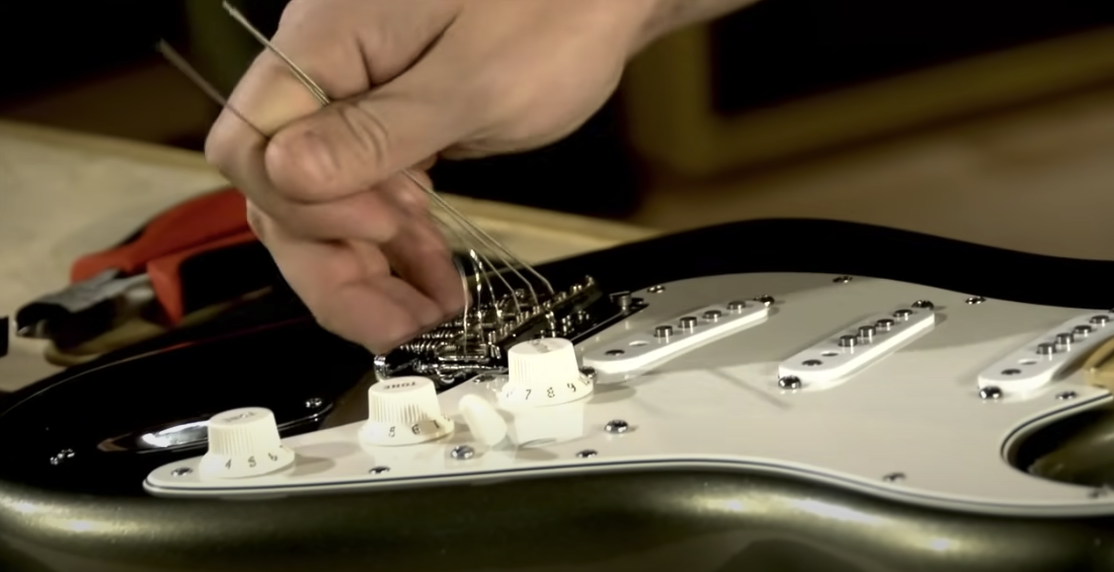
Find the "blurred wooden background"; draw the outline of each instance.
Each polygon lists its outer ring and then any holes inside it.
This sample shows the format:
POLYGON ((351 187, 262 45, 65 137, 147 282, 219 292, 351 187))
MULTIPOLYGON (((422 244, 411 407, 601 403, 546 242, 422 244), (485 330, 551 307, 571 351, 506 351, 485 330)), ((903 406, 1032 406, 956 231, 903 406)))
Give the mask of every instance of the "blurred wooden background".
MULTIPOLYGON (((1104 223, 1114 208, 1114 2, 1094 0, 1031 1, 940 0, 895 4, 877 0, 763 0, 758 5, 712 23, 683 30, 658 43, 633 62, 621 91, 586 127, 559 145, 520 156, 442 165, 434 175, 440 188, 465 195, 617 219, 668 230, 757 217, 823 217, 885 224, 1015 248, 1070 256, 1114 257, 1114 227, 1104 223)), ((8 70, 0 87, 0 117, 197 150, 216 111, 215 106, 150 49, 158 37, 167 37, 224 90, 230 88, 258 48, 224 14, 217 0, 106 0, 82 3, 10 3, 0 10, 0 52, 8 70)), ((273 27, 283 0, 242 0, 236 3, 264 28, 273 27)))

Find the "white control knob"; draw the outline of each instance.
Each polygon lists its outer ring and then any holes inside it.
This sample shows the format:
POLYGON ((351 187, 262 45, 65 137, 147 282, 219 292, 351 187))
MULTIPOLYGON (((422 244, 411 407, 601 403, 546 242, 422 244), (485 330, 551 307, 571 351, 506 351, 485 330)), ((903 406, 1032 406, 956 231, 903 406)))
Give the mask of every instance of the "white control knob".
POLYGON ((469 395, 462 396, 459 402, 458 408, 471 433, 476 440, 487 447, 491 447, 498 444, 506 438, 508 430, 507 423, 495 407, 485 399, 477 395, 469 395))
POLYGON ((508 350, 509 379, 500 392, 501 403, 509 407, 532 407, 554 405, 574 401, 591 395, 594 389, 592 381, 580 371, 575 349, 571 341, 561 338, 542 338, 517 344, 508 350))
POLYGON ((258 476, 284 469, 294 463, 295 453, 282 444, 274 414, 269 409, 258 407, 249 407, 226 411, 213 416, 208 423, 208 451, 201 460, 199 469, 202 476, 207 477, 235 479, 258 476))
POLYGON ((369 415, 360 432, 361 440, 370 445, 412 445, 440 438, 452 432, 455 424, 442 414, 434 383, 429 378, 413 376, 388 379, 372 385, 368 392, 369 415))

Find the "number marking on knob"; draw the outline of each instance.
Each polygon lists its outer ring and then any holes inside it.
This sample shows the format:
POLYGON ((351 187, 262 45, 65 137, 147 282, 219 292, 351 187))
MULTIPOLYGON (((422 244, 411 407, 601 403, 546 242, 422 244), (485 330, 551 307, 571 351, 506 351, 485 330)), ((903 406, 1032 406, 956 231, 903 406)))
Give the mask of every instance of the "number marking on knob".
POLYGON ((287 468, 295 462, 295 454, 282 444, 273 412, 265 408, 253 407, 233 410, 220 413, 211 418, 208 425, 208 452, 203 456, 199 468, 202 476, 206 478, 233 479, 260 476, 287 468))
POLYGON ((442 414, 434 383, 430 379, 422 377, 404 377, 382 381, 371 386, 368 391, 369 416, 360 431, 361 440, 370 445, 397 446, 412 445, 438 439, 452 433, 455 428, 453 421, 442 414))
POLYGON ((545 338, 521 343, 511 348, 508 353, 509 379, 498 396, 500 401, 506 407, 555 405, 585 398, 593 393, 594 387, 592 380, 581 372, 574 346, 569 340, 560 338, 545 338))

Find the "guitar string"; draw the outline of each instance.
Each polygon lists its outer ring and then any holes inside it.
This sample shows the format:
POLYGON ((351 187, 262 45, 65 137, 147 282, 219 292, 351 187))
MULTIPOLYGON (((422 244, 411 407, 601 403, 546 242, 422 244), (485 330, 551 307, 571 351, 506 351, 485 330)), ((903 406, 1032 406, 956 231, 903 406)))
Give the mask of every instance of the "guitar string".
MULTIPOLYGON (((512 266, 516 261, 540 279, 550 293, 554 291, 547 280, 481 229, 472 223, 408 170, 407 177, 447 210, 451 218, 463 222, 464 229, 475 238, 464 237, 450 222, 434 217, 434 222, 456 237, 459 242, 470 246, 468 250, 469 260, 473 268, 472 275, 475 279, 475 298, 469 291, 469 279, 460 262, 454 258, 454 264, 462 278, 462 286, 465 296, 465 305, 460 323, 463 332, 461 349, 466 353, 469 334, 469 311, 474 299, 477 306, 482 306, 485 288, 491 300, 490 307, 498 323, 504 323, 503 308, 498 302, 495 290, 488 276, 493 273, 507 288, 517 315, 523 314, 518 293, 503 276, 503 271, 495 270, 489 259, 474 247, 476 242, 486 242, 497 249, 508 253, 512 260, 499 256, 505 267, 514 273, 526 285, 535 306, 540 303, 531 284, 512 266)), ((164 57, 209 97, 242 121, 265 139, 269 139, 268 135, 234 106, 183 57, 164 39, 155 46, 164 57)), ((328 100, 314 82, 303 83, 319 101, 326 105, 328 100)), ((292 71, 297 78, 309 80, 300 70, 292 71)), ((482 327, 483 316, 478 316, 477 325, 482 327)), ((290 60, 283 55, 279 55, 285 62, 290 60)), ((256 31, 253 35, 263 37, 256 31)))
MULTIPOLYGON (((496 271, 490 259, 475 247, 477 243, 483 244, 485 238, 489 239, 488 247, 503 248, 440 197, 434 190, 423 183, 408 168, 403 174, 449 214, 449 219, 455 219, 471 238, 460 233, 449 221, 441 220, 434 214, 433 219, 463 244, 468 245, 469 261, 472 265, 476 283, 475 300, 477 310, 484 307, 483 295, 485 286, 490 298, 489 307, 493 312, 499 325, 504 323, 503 310, 488 275, 493 273, 506 288, 518 316, 522 316, 522 308, 516 291, 500 270, 496 271)), ((281 60, 296 79, 306 88, 322 107, 328 106, 331 101, 324 89, 271 42, 238 10, 225 0, 222 5, 232 18, 270 52, 281 60)), ((512 255, 510 260, 500 257, 503 266, 515 274, 526 286, 535 307, 540 304, 533 286, 514 267, 514 263, 524 264, 512 255)), ((466 356, 468 349, 470 307, 466 305, 461 314, 461 350, 466 356)), ((469 299, 470 295, 467 275, 462 273, 462 287, 465 300, 469 299)), ((482 337, 484 316, 476 315, 477 333, 482 337)), ((463 269, 458 265, 458 272, 463 269)))
MULTIPOLYGON (((433 189, 422 181, 409 169, 403 169, 403 174, 423 191, 435 202, 461 224, 465 231, 478 241, 495 250, 497 256, 506 268, 516 275, 527 288, 534 306, 538 306, 539 300, 532 284, 514 266, 520 266, 540 280, 551 295, 555 293, 548 280, 477 225, 473 224, 470 220, 444 199, 433 189)), ((288 69, 310 92, 323 107, 332 103, 325 90, 268 39, 238 10, 226 0, 221 3, 228 14, 268 50, 282 61, 288 69)), ((496 275, 508 288, 517 307, 517 300, 512 287, 502 276, 502 271, 497 271, 496 275)))

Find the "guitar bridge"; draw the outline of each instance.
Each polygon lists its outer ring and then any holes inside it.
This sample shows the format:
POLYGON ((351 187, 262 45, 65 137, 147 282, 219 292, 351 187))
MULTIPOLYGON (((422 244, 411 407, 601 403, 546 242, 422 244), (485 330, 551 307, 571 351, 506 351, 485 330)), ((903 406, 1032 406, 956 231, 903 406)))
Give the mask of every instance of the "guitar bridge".
POLYGON ((546 337, 561 337, 576 342, 645 307, 643 300, 631 298, 627 292, 606 296, 594 278, 586 277, 563 289, 547 295, 537 294, 537 303, 522 290, 507 293, 471 308, 463 315, 376 359, 376 373, 382 377, 417 375, 431 377, 444 385, 453 385, 476 375, 506 371, 506 350, 522 341, 546 337))

